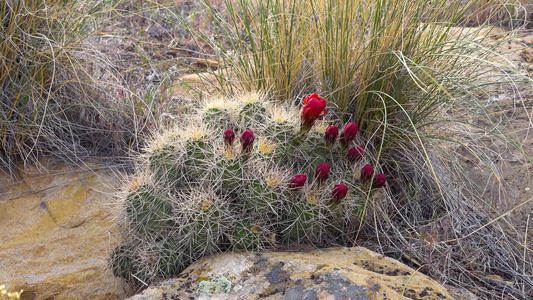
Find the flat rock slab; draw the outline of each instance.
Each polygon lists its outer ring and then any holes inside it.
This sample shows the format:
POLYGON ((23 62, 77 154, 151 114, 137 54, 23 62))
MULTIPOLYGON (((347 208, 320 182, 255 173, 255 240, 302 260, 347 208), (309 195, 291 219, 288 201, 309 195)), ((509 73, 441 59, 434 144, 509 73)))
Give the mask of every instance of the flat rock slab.
POLYGON ((94 171, 90 171, 58 165, 48 161, 44 170, 48 174, 40 174, 43 170, 30 169, 20 174, 20 180, 13 183, 7 175, 0 172, 0 285, 5 284, 8 291, 25 290, 20 299, 117 299, 125 297, 124 283, 120 279, 114 278, 108 267, 109 252, 115 247, 116 240, 112 236, 118 234, 118 227, 111 219, 111 213, 108 206, 112 184, 117 181, 108 169, 93 165, 94 171))
POLYGON ((130 298, 130 300, 171 299, 283 299, 289 300, 304 299, 310 300, 319 299, 329 300, 338 299, 403 299, 422 299, 453 299, 445 288, 426 276, 393 259, 385 257, 362 247, 349 248, 342 247, 338 248, 318 249, 305 252, 235 253, 224 253, 205 258, 191 265, 176 278, 164 281, 130 298))

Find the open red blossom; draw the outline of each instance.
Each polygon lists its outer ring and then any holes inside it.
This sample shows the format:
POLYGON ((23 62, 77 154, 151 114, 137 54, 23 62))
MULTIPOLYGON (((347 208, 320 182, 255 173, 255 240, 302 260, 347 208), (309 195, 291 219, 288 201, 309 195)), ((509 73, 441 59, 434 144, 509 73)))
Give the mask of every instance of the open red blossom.
POLYGON ((341 200, 345 198, 347 194, 348 190, 347 186, 343 184, 338 184, 333 188, 332 195, 333 199, 335 204, 340 204, 341 200))
POLYGON ((307 179, 306 175, 304 174, 298 174, 291 179, 290 183, 290 187, 293 189, 297 189, 303 186, 305 183, 307 179))
POLYGON ((328 164, 323 162, 324 163, 320 163, 316 168, 315 178, 320 182, 328 179, 330 171, 330 168, 328 164))
POLYGON ((361 179, 363 182, 367 181, 372 178, 372 177, 374 173, 374 169, 372 165, 366 164, 361 170, 361 179))
POLYGON ((228 146, 231 146, 233 143, 235 139, 235 134, 233 130, 231 129, 226 129, 223 134, 224 144, 228 146))
POLYGON ((314 93, 304 99, 304 105, 301 118, 302 120, 302 126, 305 130, 309 130, 312 126, 314 124, 315 120, 321 117, 327 113, 327 110, 324 110, 327 104, 326 100, 318 96, 318 95, 314 93))
POLYGON ((340 141, 344 146, 348 146, 351 141, 354 140, 358 130, 358 125, 352 122, 348 122, 350 123, 346 124, 343 130, 340 135, 340 141))
POLYGON ((310 100, 314 99, 323 100, 318 94, 314 93, 313 93, 309 95, 304 98, 303 106, 304 105, 306 105, 310 100))
POLYGON ((348 160, 352 162, 359 161, 364 155, 365 148, 364 145, 358 145, 360 146, 352 147, 352 148, 348 150, 347 156, 348 160))
POLYGON ((241 135, 241 138, 240 138, 243 150, 244 151, 248 151, 252 149, 254 140, 255 139, 254 134, 252 130, 248 129, 249 130, 245 130, 241 135))
POLYGON ((378 173, 374 178, 373 183, 373 187, 375 188, 379 188, 384 186, 386 182, 386 175, 382 173, 378 173))
POLYGON ((335 125, 331 125, 326 129, 324 137, 326 141, 327 144, 333 144, 338 135, 338 129, 335 125))

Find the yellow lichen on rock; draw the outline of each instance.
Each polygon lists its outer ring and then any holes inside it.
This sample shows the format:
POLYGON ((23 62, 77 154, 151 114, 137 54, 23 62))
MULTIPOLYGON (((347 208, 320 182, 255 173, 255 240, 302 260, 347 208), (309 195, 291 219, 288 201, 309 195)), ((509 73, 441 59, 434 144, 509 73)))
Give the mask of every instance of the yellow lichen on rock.
POLYGON ((6 289, 5 285, 0 285, 0 299, 3 300, 11 300, 20 299, 20 297, 24 290, 21 290, 17 292, 8 292, 6 289))

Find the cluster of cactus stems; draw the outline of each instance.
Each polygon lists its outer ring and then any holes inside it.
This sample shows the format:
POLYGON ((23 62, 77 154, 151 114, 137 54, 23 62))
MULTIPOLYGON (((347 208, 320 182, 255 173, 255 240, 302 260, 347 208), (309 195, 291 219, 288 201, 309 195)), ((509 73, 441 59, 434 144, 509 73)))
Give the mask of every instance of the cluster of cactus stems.
POLYGON ((344 125, 340 131, 333 121, 316 121, 325 114, 326 101, 315 94, 306 97, 301 109, 271 103, 258 94, 249 94, 233 99, 216 99, 206 103, 196 111, 184 117, 184 122, 156 137, 139 161, 139 171, 130 183, 123 199, 123 227, 127 233, 124 245, 115 249, 111 261, 114 274, 129 280, 144 282, 177 274, 189 264, 205 255, 227 250, 262 250, 294 244, 312 244, 317 246, 346 245, 352 242, 359 225, 367 192, 385 185, 386 177, 383 173, 376 174, 372 165, 364 163, 370 161, 363 145, 357 145, 357 125, 351 122, 344 125))

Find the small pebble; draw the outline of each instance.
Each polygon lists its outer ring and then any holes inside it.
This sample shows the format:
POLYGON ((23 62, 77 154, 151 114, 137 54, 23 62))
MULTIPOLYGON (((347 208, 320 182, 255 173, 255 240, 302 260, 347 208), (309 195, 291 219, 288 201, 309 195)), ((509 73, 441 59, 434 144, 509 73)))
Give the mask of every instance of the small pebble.
POLYGON ((531 189, 528 187, 526 187, 525 190, 527 192, 531 189))

